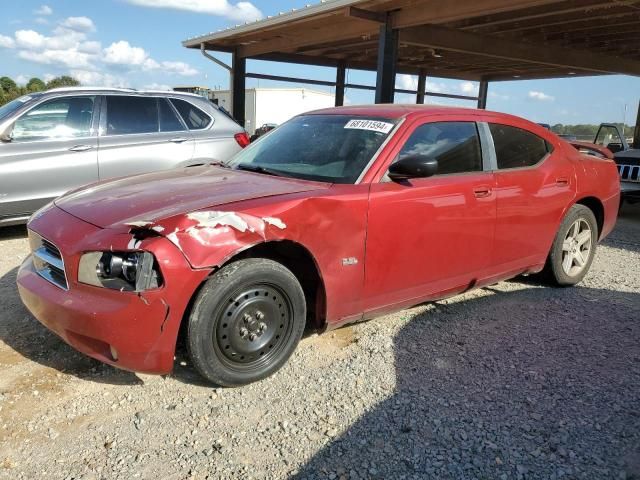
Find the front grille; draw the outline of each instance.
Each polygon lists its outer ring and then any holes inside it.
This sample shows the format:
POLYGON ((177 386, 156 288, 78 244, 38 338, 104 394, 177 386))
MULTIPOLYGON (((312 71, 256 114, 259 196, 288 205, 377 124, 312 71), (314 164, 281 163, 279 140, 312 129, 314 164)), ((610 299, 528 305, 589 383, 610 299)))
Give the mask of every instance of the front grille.
POLYGON ((35 268, 38 274, 45 279, 55 285, 65 290, 68 290, 68 285, 62 256, 59 250, 55 245, 38 234, 30 230, 29 233, 29 239, 35 268))
POLYGON ((621 181, 634 182, 640 182, 640 166, 636 165, 625 165, 619 164, 617 165, 620 176, 621 181))

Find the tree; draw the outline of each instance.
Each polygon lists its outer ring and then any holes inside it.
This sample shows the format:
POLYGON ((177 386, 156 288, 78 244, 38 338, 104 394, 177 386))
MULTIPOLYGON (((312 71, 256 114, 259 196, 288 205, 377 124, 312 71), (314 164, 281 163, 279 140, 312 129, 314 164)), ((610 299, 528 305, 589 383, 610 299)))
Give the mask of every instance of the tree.
POLYGON ((46 89, 46 85, 45 84, 40 78, 35 77, 30 79, 26 85, 26 88, 28 92, 37 92, 42 91, 46 89))
POLYGON ((15 90, 17 89, 17 84, 11 78, 4 76, 0 78, 0 85, 1 89, 5 92, 5 94, 15 90))
POLYGON ((69 76, 64 76, 56 77, 50 80, 46 85, 46 89, 51 89, 55 88, 66 87, 79 86, 80 82, 74 78, 69 76))

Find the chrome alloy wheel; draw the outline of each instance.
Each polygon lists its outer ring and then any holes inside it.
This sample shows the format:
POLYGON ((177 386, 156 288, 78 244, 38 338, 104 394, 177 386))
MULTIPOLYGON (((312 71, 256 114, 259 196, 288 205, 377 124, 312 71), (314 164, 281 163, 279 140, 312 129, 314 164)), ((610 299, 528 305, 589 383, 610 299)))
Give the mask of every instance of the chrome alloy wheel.
POLYGON ((579 218, 572 224, 568 230, 562 245, 562 267, 565 274, 572 277, 581 273, 588 263, 592 252, 592 231, 587 221, 583 218, 579 218))

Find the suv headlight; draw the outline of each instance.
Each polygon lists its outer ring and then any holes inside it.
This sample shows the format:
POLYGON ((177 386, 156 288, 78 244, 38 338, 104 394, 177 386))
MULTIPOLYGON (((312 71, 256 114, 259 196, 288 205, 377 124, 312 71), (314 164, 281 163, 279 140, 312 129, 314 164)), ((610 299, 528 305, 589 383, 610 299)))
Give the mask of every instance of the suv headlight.
POLYGON ((138 292, 159 287, 161 283, 161 275, 154 257, 150 252, 90 252, 82 255, 79 265, 78 278, 79 282, 91 285, 124 291, 133 291, 138 292))

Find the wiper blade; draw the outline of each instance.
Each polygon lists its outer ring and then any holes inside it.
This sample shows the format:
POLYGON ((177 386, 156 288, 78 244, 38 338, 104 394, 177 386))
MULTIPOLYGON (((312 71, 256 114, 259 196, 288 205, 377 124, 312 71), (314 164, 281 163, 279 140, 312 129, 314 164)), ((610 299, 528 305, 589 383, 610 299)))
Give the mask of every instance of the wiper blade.
POLYGON ((223 168, 231 168, 229 165, 223 162, 219 161, 208 162, 210 166, 215 166, 223 168))
POLYGON ((278 176, 287 176, 283 172, 276 170, 257 165, 249 164, 238 164, 235 169, 249 171, 257 173, 261 173, 269 175, 278 176))

